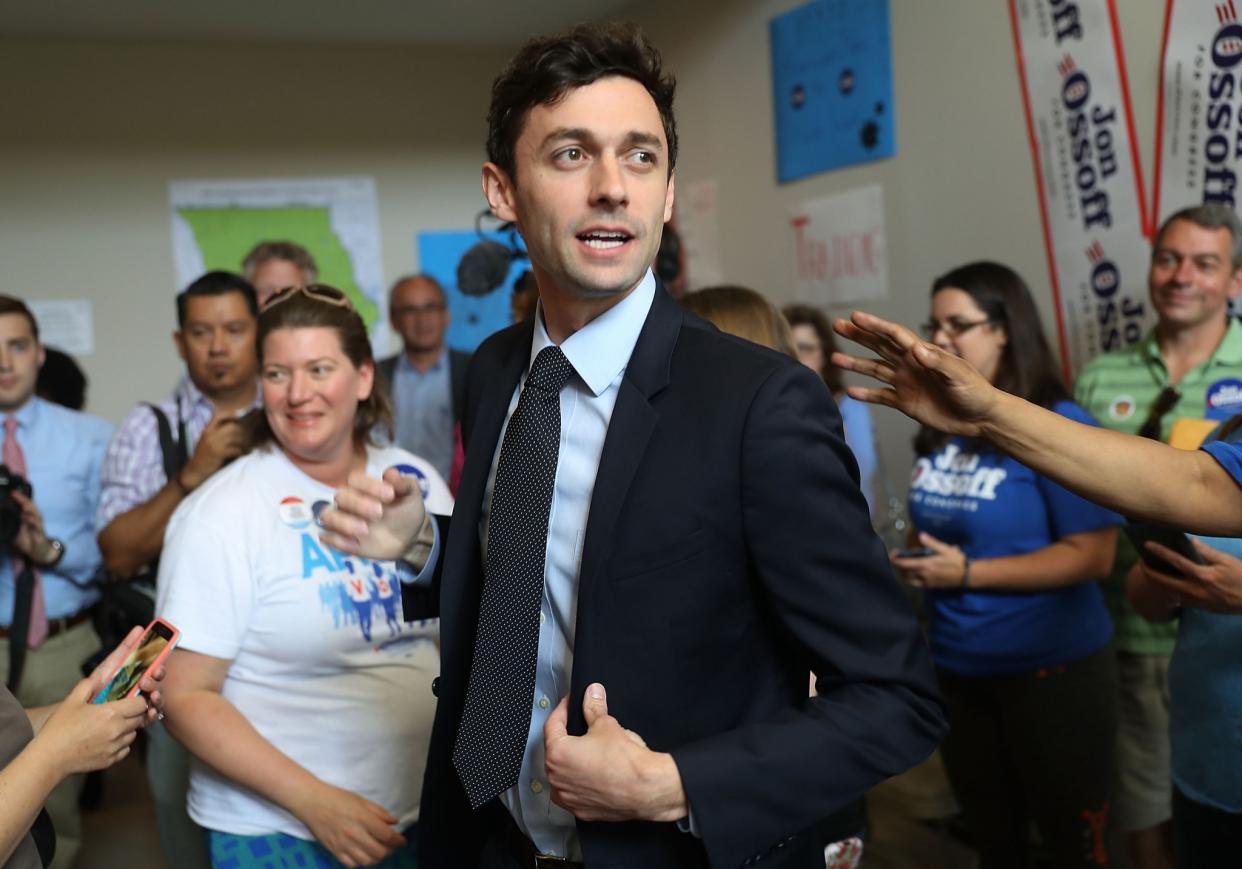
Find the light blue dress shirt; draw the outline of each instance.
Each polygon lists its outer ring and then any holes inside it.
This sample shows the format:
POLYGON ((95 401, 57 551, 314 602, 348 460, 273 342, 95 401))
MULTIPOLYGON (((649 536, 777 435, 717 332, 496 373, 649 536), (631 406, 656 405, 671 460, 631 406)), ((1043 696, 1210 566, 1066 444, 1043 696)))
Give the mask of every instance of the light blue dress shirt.
MULTIPOLYGON (((18 421, 16 436, 24 454, 34 501, 42 514, 47 535, 62 541, 66 554, 55 568, 41 570, 46 609, 49 619, 70 617, 95 602, 99 594, 92 582, 103 561, 95 537, 94 517, 100 493, 100 472, 113 428, 106 421, 61 407, 35 397, 12 414, 18 421)), ((11 557, 0 557, 0 624, 11 625, 14 600, 14 580, 11 557)))
MULTIPOLYGON (((542 728, 561 698, 569 692, 575 630, 579 568, 590 504, 605 437, 625 370, 657 291, 654 277, 649 271, 636 288, 624 299, 565 340, 560 346, 576 373, 561 393, 561 438, 550 515, 532 718, 518 784, 499 797, 519 826, 542 852, 577 860, 582 859, 573 816, 552 803, 545 770, 542 728)), ((497 460, 504 435, 501 431, 488 480, 480 524, 480 537, 484 550, 497 460)), ((541 309, 536 317, 530 360, 553 343, 544 329, 541 309)), ((514 413, 522 386, 520 382, 512 397, 508 414, 514 413)))
POLYGON ((434 365, 425 372, 417 371, 403 352, 399 355, 395 367, 391 389, 395 419, 395 440, 398 445, 431 463, 446 482, 450 477, 454 451, 454 427, 448 354, 446 347, 434 365))

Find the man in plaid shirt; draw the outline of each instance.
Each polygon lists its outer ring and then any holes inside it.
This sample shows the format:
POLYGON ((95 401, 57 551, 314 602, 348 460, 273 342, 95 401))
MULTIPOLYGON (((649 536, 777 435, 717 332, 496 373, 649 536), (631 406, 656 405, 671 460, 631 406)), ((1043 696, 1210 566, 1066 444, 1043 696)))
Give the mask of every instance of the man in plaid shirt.
MULTIPOLYGON (((169 480, 166 475, 157 419, 151 407, 142 402, 131 409, 112 439, 101 471, 102 490, 95 522, 105 566, 115 577, 127 579, 142 574, 159 555, 167 522, 182 500, 243 449, 239 417, 259 403, 255 341, 257 306, 255 289, 241 276, 219 270, 203 275, 177 296, 178 330, 172 335, 179 354, 186 364, 186 374, 170 397, 156 405, 167 418, 175 443, 184 441, 185 465, 169 480)), ((148 774, 152 786, 162 847, 169 865, 181 867, 208 867, 205 835, 186 815, 185 796, 188 779, 188 755, 159 725, 149 729, 148 774)))

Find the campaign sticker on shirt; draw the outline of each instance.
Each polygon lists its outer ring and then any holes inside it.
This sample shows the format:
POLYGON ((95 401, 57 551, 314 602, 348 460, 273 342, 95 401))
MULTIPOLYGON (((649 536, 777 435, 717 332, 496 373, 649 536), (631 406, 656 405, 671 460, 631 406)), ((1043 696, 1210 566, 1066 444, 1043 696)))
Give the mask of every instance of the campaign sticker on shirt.
POLYGON ((1136 403, 1133 397, 1129 395, 1118 395, 1110 403, 1108 408, 1109 416, 1116 421, 1122 421, 1127 420, 1134 415, 1136 407, 1136 403))
POLYGON ((419 484, 420 492, 425 500, 430 494, 430 484, 428 479, 422 471, 413 465, 403 463, 392 466, 403 475, 416 477, 419 484))
POLYGON ((295 529, 300 529, 309 526, 313 518, 311 510, 301 498, 290 496, 281 500, 278 510, 281 521, 288 526, 295 529))
POLYGON ((1205 417, 1209 419, 1223 420, 1242 412, 1242 380, 1235 378, 1227 378, 1216 381, 1208 387, 1205 399, 1205 417))

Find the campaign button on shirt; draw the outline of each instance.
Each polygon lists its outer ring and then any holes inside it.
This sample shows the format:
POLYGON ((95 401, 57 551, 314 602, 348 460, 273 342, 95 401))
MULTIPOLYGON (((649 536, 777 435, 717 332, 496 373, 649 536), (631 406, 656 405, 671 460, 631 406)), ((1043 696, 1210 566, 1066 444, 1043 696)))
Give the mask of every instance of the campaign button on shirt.
POLYGON ((294 496, 290 496, 282 499, 279 505, 279 513, 281 521, 288 526, 295 529, 301 529, 309 526, 313 518, 311 509, 302 499, 294 496))
POLYGON ((311 513, 314 521, 317 525, 321 525, 321 515, 324 509, 328 508, 330 506, 330 502, 323 499, 315 501, 311 507, 311 513))
POLYGON ((418 468, 412 465, 406 464, 398 464, 393 467, 405 476, 413 476, 417 479, 421 493, 424 499, 428 497, 430 490, 430 483, 426 475, 418 468))
POLYGON ((1214 382, 1208 387, 1205 397, 1205 417, 1214 420, 1224 420, 1234 415, 1242 412, 1242 380, 1235 378, 1226 378, 1214 382))
POLYGON ((1129 395, 1118 395, 1109 403, 1108 410, 1110 418, 1116 421, 1124 421, 1130 419, 1135 413, 1136 403, 1133 397, 1129 395))

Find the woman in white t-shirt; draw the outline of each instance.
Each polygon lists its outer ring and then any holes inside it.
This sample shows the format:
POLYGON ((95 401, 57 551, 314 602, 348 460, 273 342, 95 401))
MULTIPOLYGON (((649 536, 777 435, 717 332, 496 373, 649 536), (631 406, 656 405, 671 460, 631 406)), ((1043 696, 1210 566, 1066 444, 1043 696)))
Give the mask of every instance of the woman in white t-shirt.
POLYGON ((170 656, 166 686, 167 726, 196 758, 187 803, 189 815, 209 832, 213 866, 258 866, 283 857, 282 865, 415 867, 414 826, 434 708, 430 684, 438 669, 435 624, 405 624, 400 618, 400 587, 394 564, 346 556, 318 541, 316 518, 353 471, 375 476, 394 466, 418 478, 429 511, 448 514, 453 506, 447 487, 429 463, 398 448, 379 448, 369 439, 372 428, 390 426, 391 412, 374 385, 375 369, 364 323, 343 294, 328 286, 288 289, 269 300, 259 314, 258 340, 264 411, 246 421, 252 450, 219 472, 182 504, 170 521, 160 567, 158 612, 182 630, 181 646, 170 656))

